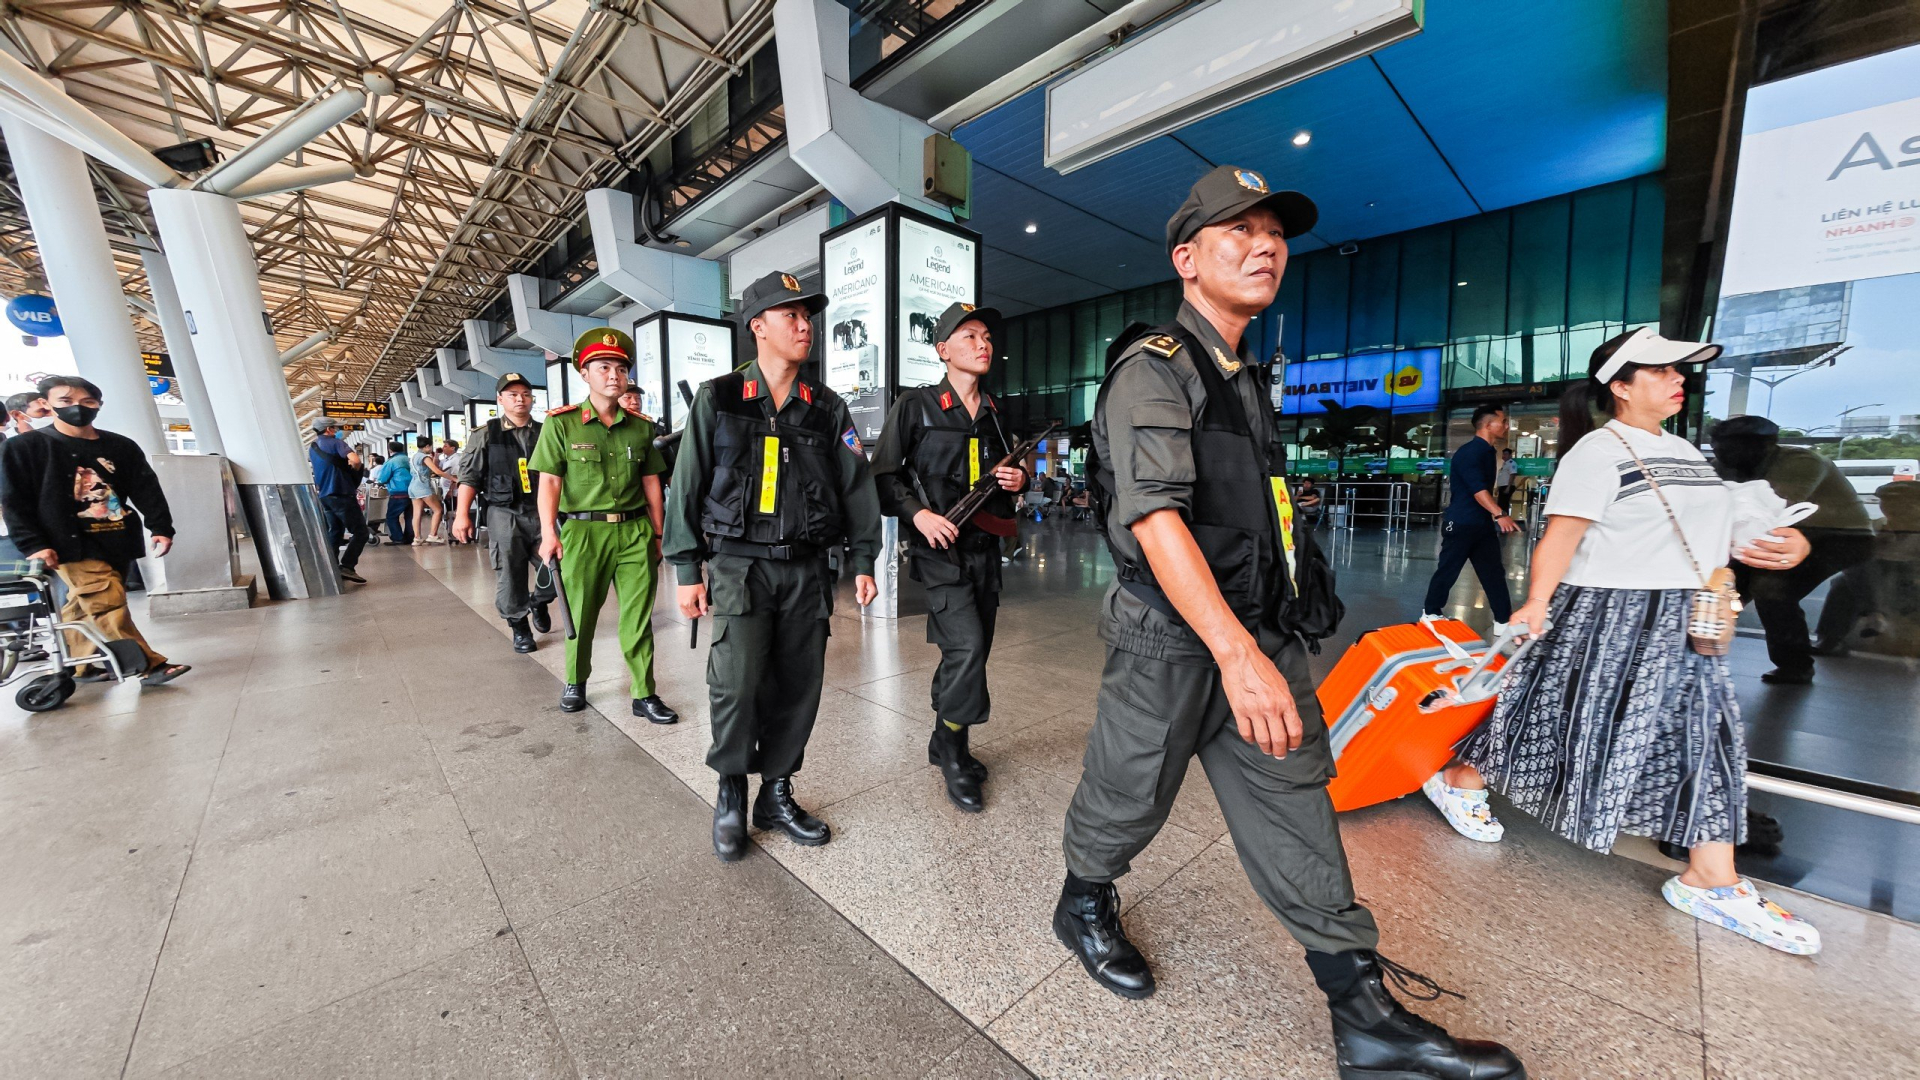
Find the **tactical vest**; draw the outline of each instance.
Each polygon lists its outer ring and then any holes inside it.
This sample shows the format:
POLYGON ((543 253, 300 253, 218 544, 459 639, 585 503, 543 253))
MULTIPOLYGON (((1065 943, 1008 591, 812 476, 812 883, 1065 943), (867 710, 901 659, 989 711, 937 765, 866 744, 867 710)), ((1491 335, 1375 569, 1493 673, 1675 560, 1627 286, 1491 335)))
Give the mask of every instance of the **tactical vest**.
MULTIPOLYGON (((962 412, 950 414, 945 408, 952 400, 933 387, 907 391, 917 396, 920 415, 920 434, 907 463, 921 485, 926 504, 937 513, 944 513, 955 505, 993 465, 1012 450, 992 405, 983 397, 981 409, 992 412, 992 433, 981 436, 974 435, 974 419, 962 412)), ((1000 490, 984 504, 981 513, 1007 518, 1015 515, 1010 496, 1000 490)), ((902 530, 916 544, 926 544, 917 530, 902 530)), ((966 530, 981 531, 971 521, 966 530)))
MULTIPOLYGON (((507 507, 517 511, 531 511, 536 507, 537 475, 525 468, 525 458, 517 441, 501 420, 497 418, 488 421, 484 428, 481 499, 483 505, 489 507, 507 507)), ((533 421, 537 442, 538 423, 533 421)))
POLYGON ((833 454, 848 452, 833 427, 835 412, 831 393, 796 380, 793 392, 813 407, 798 411, 799 420, 765 416, 754 385, 741 371, 710 380, 717 422, 713 434, 714 470, 702 511, 702 530, 710 537, 761 545, 823 548, 840 543, 845 537, 846 521, 833 454))
MULTIPOLYGON (((1173 343, 1187 351, 1206 391, 1207 403, 1190 430, 1195 472, 1188 526, 1226 601, 1241 623, 1250 629, 1277 616, 1290 593, 1275 484, 1285 482, 1273 472, 1270 442, 1256 438, 1238 394, 1230 387, 1212 359, 1185 328, 1176 323, 1155 330, 1146 340, 1166 342, 1162 347, 1146 346, 1145 363, 1171 362, 1173 343)), ((1180 617, 1154 579, 1149 567, 1127 559, 1108 537, 1122 587, 1165 614, 1180 617)), ((1115 480, 1109 463, 1098 460, 1091 474, 1110 502, 1115 480)), ((1096 400, 1096 414, 1104 414, 1112 373, 1111 368, 1096 400)))

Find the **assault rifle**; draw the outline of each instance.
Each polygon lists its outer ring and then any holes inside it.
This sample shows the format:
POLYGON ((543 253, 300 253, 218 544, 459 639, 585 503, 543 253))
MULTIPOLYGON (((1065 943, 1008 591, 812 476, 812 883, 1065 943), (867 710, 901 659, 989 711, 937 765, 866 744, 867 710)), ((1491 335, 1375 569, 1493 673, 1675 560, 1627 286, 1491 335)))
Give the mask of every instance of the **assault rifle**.
POLYGON ((1025 459, 1058 425, 1050 422, 1041 433, 1024 440, 990 469, 982 472, 980 478, 960 500, 942 516, 957 527, 965 526, 995 493, 1000 490, 998 478, 995 474, 999 468, 1010 466, 1025 459))

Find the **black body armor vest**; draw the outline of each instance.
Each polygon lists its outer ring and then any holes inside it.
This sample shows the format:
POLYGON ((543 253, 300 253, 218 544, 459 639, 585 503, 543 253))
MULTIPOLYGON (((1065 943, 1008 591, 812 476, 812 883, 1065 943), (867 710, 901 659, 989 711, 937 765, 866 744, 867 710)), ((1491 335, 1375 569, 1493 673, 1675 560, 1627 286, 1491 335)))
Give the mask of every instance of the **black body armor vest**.
MULTIPOLYGON (((1189 354, 1207 393, 1207 401, 1190 434, 1196 474, 1188 528, 1214 574, 1222 595, 1241 623, 1250 629, 1277 616, 1290 593, 1272 484, 1274 462, 1270 437, 1257 436, 1237 394, 1187 329, 1176 323, 1152 331, 1178 342, 1189 354)), ((1131 562, 1108 540, 1123 587, 1166 614, 1178 618, 1175 609, 1155 582, 1149 567, 1131 562)), ((1101 460, 1090 474, 1110 505, 1115 476, 1109 464, 1101 460)), ((1104 412, 1112 370, 1099 392, 1095 411, 1104 412)), ((1146 362, 1164 362, 1168 359, 1149 353, 1146 362)))
MULTIPOLYGON (((975 421, 964 412, 950 413, 941 405, 941 391, 930 387, 906 391, 917 396, 921 430, 907 463, 923 489, 922 495, 929 509, 941 514, 948 511, 965 496, 975 483, 969 455, 978 452, 980 476, 987 476, 993 465, 1012 451, 996 412, 992 417, 991 432, 982 433, 977 451, 973 445, 975 421)), ((996 494, 987 500, 980 513, 1006 518, 1015 516, 1011 494, 996 488, 996 494)), ((917 529, 901 530, 917 546, 927 546, 917 529)), ((963 531, 981 532, 976 524, 970 521, 963 531)), ((990 412, 994 408, 983 400, 981 408, 990 412)))
MULTIPOLYGON (((524 456, 517 441, 501 420, 496 418, 488 421, 484 428, 481 499, 483 505, 489 507, 507 507, 519 512, 531 512, 536 506, 537 474, 528 471, 528 490, 522 489, 520 462, 524 456)), ((537 442, 538 422, 533 422, 537 442)))
POLYGON ((800 412, 798 421, 767 417, 757 396, 748 396, 745 373, 735 372, 710 380, 717 420, 713 435, 714 471, 702 511, 702 530, 710 537, 763 545, 828 547, 844 541, 847 524, 832 454, 847 451, 832 428, 837 398, 829 391, 796 381, 793 391, 813 406, 800 412))

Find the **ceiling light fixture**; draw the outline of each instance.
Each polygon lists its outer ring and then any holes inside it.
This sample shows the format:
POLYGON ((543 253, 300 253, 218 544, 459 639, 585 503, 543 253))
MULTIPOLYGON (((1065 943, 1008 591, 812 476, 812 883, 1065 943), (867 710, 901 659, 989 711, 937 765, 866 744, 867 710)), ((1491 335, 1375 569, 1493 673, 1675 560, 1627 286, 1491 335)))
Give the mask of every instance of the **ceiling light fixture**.
POLYGON ((1024 231, 1028 234, 1032 234, 1037 233, 1037 224, 1033 223, 1028 223, 1025 227, 1024 231))
POLYGON ((1291 141, 1294 146, 1299 147, 1304 147, 1310 143, 1312 136, 1310 132, 1303 130, 1294 135, 1291 141))
POLYGON ((1467 286, 1470 282, 1464 281, 1456 281, 1456 287, 1462 287, 1467 286))

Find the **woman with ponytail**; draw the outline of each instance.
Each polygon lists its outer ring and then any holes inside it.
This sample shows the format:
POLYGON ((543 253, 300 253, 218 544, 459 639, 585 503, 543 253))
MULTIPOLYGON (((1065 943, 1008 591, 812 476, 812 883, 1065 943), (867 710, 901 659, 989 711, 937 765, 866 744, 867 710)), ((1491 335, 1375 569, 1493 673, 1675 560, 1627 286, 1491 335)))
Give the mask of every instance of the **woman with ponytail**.
POLYGON ((1611 339, 1593 352, 1587 378, 1561 399, 1560 458, 1546 506, 1548 526, 1533 555, 1529 599, 1512 617, 1540 641, 1508 667, 1498 705, 1490 720, 1458 745, 1456 761, 1427 782, 1427 793, 1462 834, 1483 842, 1500 839, 1500 826, 1485 806, 1488 786, 1568 839, 1595 851, 1608 852, 1622 831, 1680 845, 1689 851, 1688 868, 1663 886, 1663 895, 1676 908, 1780 950, 1804 956, 1819 951, 1818 930, 1760 895, 1734 868, 1734 846, 1745 839, 1745 738, 1724 656, 1694 650, 1687 629, 1695 591, 1731 557, 1758 568, 1787 569, 1806 557, 1810 545, 1796 529, 1776 529, 1770 538, 1733 550, 1733 497, 1695 446, 1661 427, 1685 405, 1686 368, 1718 357, 1719 346, 1666 340, 1644 327, 1611 339))

